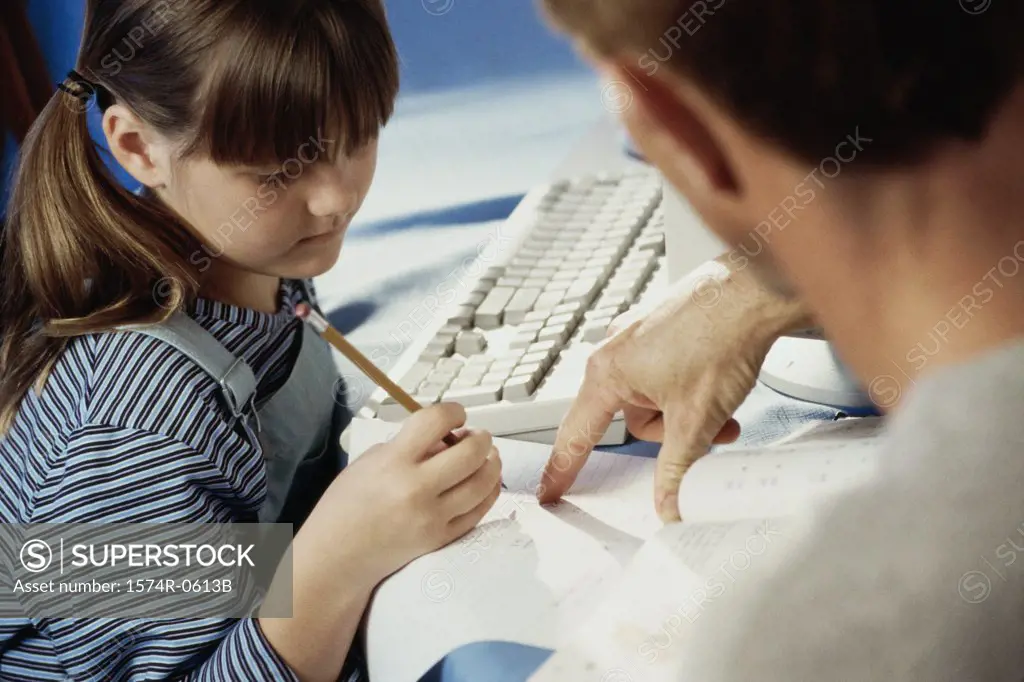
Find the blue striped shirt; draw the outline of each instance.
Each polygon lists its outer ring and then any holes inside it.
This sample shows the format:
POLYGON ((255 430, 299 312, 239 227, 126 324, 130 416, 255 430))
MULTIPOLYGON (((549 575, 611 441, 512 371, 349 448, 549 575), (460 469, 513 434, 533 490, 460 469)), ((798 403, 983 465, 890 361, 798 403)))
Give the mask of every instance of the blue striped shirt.
MULTIPOLYGON (((217 383, 178 351, 159 341, 139 334, 113 333, 75 337, 58 361, 41 393, 28 392, 9 433, 0 440, 0 523, 129 522, 254 522, 266 493, 265 467, 260 451, 232 426, 228 413, 219 405, 217 383)), ((0 680, 148 680, 168 678, 198 680, 279 680, 298 679, 265 639, 255 619, 26 619, 0 619, 0 680)), ((283 281, 279 312, 270 315, 200 298, 190 315, 223 345, 250 365, 258 382, 256 405, 263 405, 287 379, 298 349, 293 344, 299 324, 292 311, 304 295, 299 282, 283 281)))

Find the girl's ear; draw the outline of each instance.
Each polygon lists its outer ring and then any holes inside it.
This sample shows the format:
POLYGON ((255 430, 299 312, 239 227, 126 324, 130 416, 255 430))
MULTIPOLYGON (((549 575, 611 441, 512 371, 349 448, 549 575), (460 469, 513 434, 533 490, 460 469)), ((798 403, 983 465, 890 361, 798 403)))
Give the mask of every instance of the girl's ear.
POLYGON ((103 114, 102 127, 109 148, 115 159, 135 180, 152 189, 164 187, 169 183, 171 175, 171 144, 161 136, 127 107, 121 104, 113 104, 103 114))

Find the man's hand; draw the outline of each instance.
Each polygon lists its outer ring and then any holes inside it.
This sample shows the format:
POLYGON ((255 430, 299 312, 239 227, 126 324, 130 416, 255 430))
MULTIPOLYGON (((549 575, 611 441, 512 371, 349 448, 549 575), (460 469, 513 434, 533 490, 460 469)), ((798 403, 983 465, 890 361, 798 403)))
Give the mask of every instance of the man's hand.
POLYGON ((679 520, 677 495, 681 480, 687 469, 716 443, 734 442, 739 436, 739 425, 730 418, 752 390, 767 352, 778 337, 789 331, 812 325, 803 305, 770 292, 751 272, 733 272, 722 257, 701 267, 677 285, 657 308, 646 314, 634 314, 616 321, 610 336, 590 357, 581 391, 562 422, 537 495, 541 502, 553 502, 567 491, 618 411, 623 411, 629 431, 638 438, 663 443, 658 459, 655 486, 655 505, 663 522, 679 520))

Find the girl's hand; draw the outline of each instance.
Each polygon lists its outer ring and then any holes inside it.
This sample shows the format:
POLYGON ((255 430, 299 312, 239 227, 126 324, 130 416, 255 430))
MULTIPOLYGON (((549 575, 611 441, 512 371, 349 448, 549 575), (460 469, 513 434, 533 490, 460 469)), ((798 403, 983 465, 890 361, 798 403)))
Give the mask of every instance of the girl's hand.
POLYGON ((489 433, 460 431, 460 443, 449 448, 442 444, 442 437, 465 424, 465 409, 456 403, 429 407, 410 416, 399 433, 390 441, 371 448, 335 479, 293 540, 291 562, 279 565, 258 622, 269 643, 301 679, 315 681, 336 679, 373 590, 380 581, 410 561, 451 542, 475 527, 494 503, 500 491, 501 462, 489 433), (290 607, 291 617, 269 617, 261 614, 278 613, 290 607))
MULTIPOLYGON (((354 559, 374 584, 415 558, 444 546, 471 530, 494 504, 500 491, 501 461, 488 432, 456 431, 461 442, 449 448, 442 443, 442 437, 465 424, 466 414, 462 405, 447 403, 426 408, 410 416, 398 434, 390 441, 374 446, 341 473, 327 491, 311 515, 312 529, 322 529, 324 551, 340 554, 339 559, 350 565, 354 559)), ((307 521, 300 534, 311 524, 307 521)))

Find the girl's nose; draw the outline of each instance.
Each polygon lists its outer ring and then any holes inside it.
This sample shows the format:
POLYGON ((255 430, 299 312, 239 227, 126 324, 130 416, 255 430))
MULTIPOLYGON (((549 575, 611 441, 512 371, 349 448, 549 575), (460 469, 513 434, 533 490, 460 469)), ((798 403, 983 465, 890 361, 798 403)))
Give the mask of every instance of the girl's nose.
POLYGON ((350 186, 342 169, 328 167, 326 168, 317 168, 307 196, 308 211, 315 217, 325 217, 346 215, 351 212, 357 201, 355 188, 350 186))

